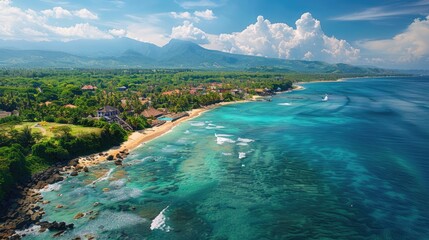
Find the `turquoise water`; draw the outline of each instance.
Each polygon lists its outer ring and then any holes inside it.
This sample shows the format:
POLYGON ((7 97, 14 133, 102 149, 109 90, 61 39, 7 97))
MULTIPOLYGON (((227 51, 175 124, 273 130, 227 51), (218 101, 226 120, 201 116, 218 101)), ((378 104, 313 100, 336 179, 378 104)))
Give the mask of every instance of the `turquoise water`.
MULTIPOLYGON (((133 151, 124 162, 125 166, 117 168, 110 162, 91 168, 89 173, 68 179, 42 194, 52 203, 43 206, 46 212, 44 220, 74 223, 76 228, 59 238, 70 239, 79 236, 83 239, 93 236, 99 239, 416 239, 429 239, 429 122, 429 78, 366 78, 341 82, 304 84, 306 90, 274 96, 271 102, 251 102, 220 107, 182 124, 169 133, 133 151), (85 217, 76 220, 72 218, 79 212, 86 213, 85 217), (329 101, 321 101, 325 94, 329 94, 329 101), (63 208, 54 208, 61 203, 63 208)), ((42 234, 29 234, 26 239, 45 239, 54 233, 46 232, 42 234)))

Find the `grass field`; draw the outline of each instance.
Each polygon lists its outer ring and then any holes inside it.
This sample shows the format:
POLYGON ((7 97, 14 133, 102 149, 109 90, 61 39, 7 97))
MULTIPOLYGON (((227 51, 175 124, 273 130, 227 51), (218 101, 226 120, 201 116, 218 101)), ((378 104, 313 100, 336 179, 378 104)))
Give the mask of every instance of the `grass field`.
POLYGON ((88 127, 79 126, 71 124, 48 123, 47 123, 48 122, 24 122, 22 123, 14 126, 18 130, 24 128, 25 126, 29 126, 31 128, 32 132, 38 132, 42 134, 43 136, 48 137, 53 137, 54 135, 53 130, 58 127, 63 126, 67 126, 71 128, 71 134, 74 135, 78 135, 84 133, 100 133, 101 129, 100 128, 88 127))

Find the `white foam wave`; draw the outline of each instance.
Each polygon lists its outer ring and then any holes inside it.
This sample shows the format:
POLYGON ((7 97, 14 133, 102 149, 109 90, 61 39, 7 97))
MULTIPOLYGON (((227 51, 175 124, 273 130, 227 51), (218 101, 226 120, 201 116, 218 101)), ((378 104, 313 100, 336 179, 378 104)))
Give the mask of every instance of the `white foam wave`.
POLYGON ((35 235, 39 235, 40 233, 41 226, 37 225, 32 225, 28 228, 23 230, 16 230, 16 234, 20 235, 18 236, 35 235))
POLYGON ((240 142, 235 145, 244 146, 248 146, 248 143, 242 142, 240 142))
POLYGON ((59 191, 61 188, 61 184, 59 181, 58 183, 50 184, 46 186, 42 189, 41 189, 38 191, 42 193, 44 192, 59 191))
POLYGON ((114 168, 110 168, 112 169, 108 169, 110 170, 107 172, 101 177, 95 180, 89 184, 87 185, 93 185, 97 183, 108 179, 114 170, 114 168))
POLYGON ((216 134, 215 132, 215 136, 218 137, 230 137, 234 135, 226 134, 216 134))
POLYGON ((193 126, 202 127, 200 126, 205 126, 205 123, 203 122, 198 122, 194 121, 189 123, 191 124, 189 125, 193 126))
POLYGON ((238 138, 237 140, 240 142, 247 143, 253 142, 256 140, 244 138, 238 138))
POLYGON ((244 152, 239 152, 239 159, 242 159, 246 157, 246 153, 244 152))
POLYGON ((187 130, 183 133, 185 134, 189 134, 190 132, 191 131, 187 130))
POLYGON ((228 138, 222 137, 217 137, 216 142, 217 140, 217 144, 221 145, 225 143, 233 143, 237 142, 233 140, 228 138))
POLYGON ((228 153, 222 152, 222 155, 227 156, 231 156, 232 154, 233 153, 228 153))
POLYGON ((126 185, 127 181, 127 179, 118 179, 120 180, 113 181, 109 183, 109 187, 118 189, 124 187, 126 185))
POLYGON ((168 232, 173 229, 166 224, 167 217, 165 216, 165 212, 168 208, 170 206, 168 206, 162 210, 152 221, 150 228, 152 230, 158 229, 167 232, 168 232))
POLYGON ((122 188, 114 190, 109 191, 105 193, 110 199, 112 202, 116 202, 123 201, 133 198, 137 198, 141 196, 143 191, 139 189, 124 187, 126 188, 122 188))
POLYGON ((280 103, 277 105, 284 106, 289 106, 293 104, 289 103, 280 103))

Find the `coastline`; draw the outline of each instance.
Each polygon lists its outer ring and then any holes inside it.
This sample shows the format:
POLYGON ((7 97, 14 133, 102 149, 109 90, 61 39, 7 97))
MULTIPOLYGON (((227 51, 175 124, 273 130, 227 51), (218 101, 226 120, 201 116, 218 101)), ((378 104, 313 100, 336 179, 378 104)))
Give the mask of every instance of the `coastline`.
POLYGON ((109 150, 73 159, 67 162, 58 163, 44 171, 33 176, 29 183, 24 186, 17 186, 9 199, 0 205, 1 206, 11 206, 0 215, 0 239, 19 239, 23 236, 18 235, 16 231, 28 228, 32 225, 37 225, 41 227, 41 232, 47 229, 58 232, 54 236, 74 227, 73 224, 67 224, 63 222, 39 222, 45 213, 42 206, 50 202, 44 201, 40 190, 44 189, 50 185, 62 181, 67 178, 75 176, 80 172, 86 172, 90 171, 88 168, 102 163, 107 161, 108 156, 114 156, 115 161, 111 161, 116 165, 122 165, 122 159, 125 158, 129 151, 133 150, 145 143, 155 139, 167 133, 179 124, 197 117, 206 112, 221 106, 248 102, 251 100, 241 100, 243 101, 223 102, 188 111, 189 115, 173 122, 168 122, 158 127, 143 130, 134 132, 130 135, 127 141, 123 142, 120 146, 111 148, 109 150), (120 164, 117 164, 118 160, 120 164))
POLYGON ((193 119, 200 116, 202 114, 218 107, 223 106, 234 104, 249 102, 249 100, 241 100, 243 101, 223 102, 207 106, 203 108, 199 108, 188 111, 189 116, 186 116, 177 120, 173 122, 167 122, 160 126, 133 132, 128 138, 128 139, 119 146, 114 147, 109 149, 109 150, 87 156, 79 157, 78 160, 78 165, 81 167, 88 167, 97 165, 103 162, 107 161, 108 156, 115 156, 127 153, 141 146, 141 145, 153 140, 171 131, 175 127, 182 123, 193 119))

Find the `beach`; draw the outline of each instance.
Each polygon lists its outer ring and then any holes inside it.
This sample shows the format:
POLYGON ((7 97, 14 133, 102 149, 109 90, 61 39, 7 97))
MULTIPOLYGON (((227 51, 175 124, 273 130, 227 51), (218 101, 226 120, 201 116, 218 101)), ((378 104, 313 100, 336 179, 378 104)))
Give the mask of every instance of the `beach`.
POLYGON ((114 147, 108 150, 103 152, 103 154, 93 154, 89 156, 80 157, 78 160, 81 167, 88 167, 92 166, 97 165, 107 160, 108 156, 116 156, 122 153, 131 151, 140 146, 171 131, 173 128, 183 122, 190 120, 199 116, 204 113, 217 107, 233 104, 249 102, 246 99, 241 101, 225 102, 218 103, 202 108, 194 109, 188 112, 189 116, 183 117, 173 122, 169 121, 160 126, 155 127, 133 132, 132 134, 128 136, 128 139, 119 146, 114 147))

